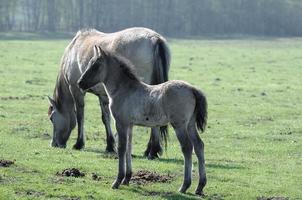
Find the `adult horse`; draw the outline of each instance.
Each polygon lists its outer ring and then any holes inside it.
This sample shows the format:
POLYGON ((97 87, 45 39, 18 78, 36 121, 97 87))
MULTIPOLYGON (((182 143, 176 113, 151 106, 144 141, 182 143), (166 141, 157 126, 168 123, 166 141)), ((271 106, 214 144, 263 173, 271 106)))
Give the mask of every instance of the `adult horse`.
MULTIPOLYGON (((51 144, 54 147, 66 147, 66 143, 77 122, 78 126, 78 135, 76 143, 73 147, 81 150, 84 146, 84 99, 85 93, 78 88, 77 81, 85 70, 89 62, 93 56, 93 46, 98 45, 110 52, 120 54, 127 58, 137 66, 136 72, 142 81, 151 84, 156 84, 164 82, 168 80, 168 73, 170 61, 170 53, 165 39, 159 34, 147 28, 131 28, 113 33, 104 33, 94 30, 79 31, 66 48, 61 60, 61 67, 57 79, 53 95, 53 98, 49 98, 50 105, 48 114, 53 125, 53 138, 51 144)), ((110 113, 108 105, 108 97, 102 84, 98 84, 88 91, 98 96, 102 114, 102 120, 105 126, 106 132, 106 143, 107 141, 106 151, 110 152, 114 152, 114 139, 110 125, 110 113)), ((156 157, 161 153, 160 136, 160 131, 156 128, 152 128, 149 142, 145 154, 150 160, 156 157)), ((166 134, 161 135, 166 142, 166 134)))
POLYGON ((113 189, 117 189, 121 183, 128 185, 131 178, 132 172, 131 149, 132 151, 132 129, 134 125, 139 125, 151 127, 162 127, 170 123, 173 127, 179 140, 184 157, 184 180, 179 192, 185 192, 191 186, 192 160, 192 152, 193 148, 198 159, 199 171, 199 183, 195 192, 198 195, 202 194, 203 189, 206 184, 206 177, 204 157, 204 145, 198 134, 197 128, 204 132, 207 121, 207 103, 206 98, 202 92, 185 82, 181 81, 168 81, 164 83, 156 85, 148 85, 139 80, 131 70, 131 64, 124 58, 112 53, 104 51, 99 47, 95 47, 95 55, 91 60, 86 70, 82 75, 78 82, 81 89, 86 90, 98 83, 102 82, 104 85, 110 100, 110 108, 115 120, 116 127, 119 139, 118 142, 118 153, 119 161, 118 174, 116 179, 112 186, 113 189))

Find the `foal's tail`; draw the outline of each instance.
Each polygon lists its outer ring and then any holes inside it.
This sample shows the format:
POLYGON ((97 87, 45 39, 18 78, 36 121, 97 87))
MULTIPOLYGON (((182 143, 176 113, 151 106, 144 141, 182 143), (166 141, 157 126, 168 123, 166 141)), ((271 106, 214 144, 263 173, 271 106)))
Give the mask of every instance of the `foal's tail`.
POLYGON ((193 93, 195 97, 196 101, 195 113, 196 121, 197 128, 202 131, 203 133, 206 127, 207 121, 207 101, 205 95, 199 90, 195 88, 193 88, 193 93))
MULTIPOLYGON (((153 58, 153 68, 151 80, 150 84, 153 85, 159 84, 168 81, 168 75, 170 63, 170 51, 166 41, 162 36, 159 35, 157 36, 152 37, 152 41, 154 45, 153 58)), ((165 146, 165 148, 167 148, 168 128, 168 126, 163 126, 161 127, 160 128, 161 138, 164 142, 165 146)))

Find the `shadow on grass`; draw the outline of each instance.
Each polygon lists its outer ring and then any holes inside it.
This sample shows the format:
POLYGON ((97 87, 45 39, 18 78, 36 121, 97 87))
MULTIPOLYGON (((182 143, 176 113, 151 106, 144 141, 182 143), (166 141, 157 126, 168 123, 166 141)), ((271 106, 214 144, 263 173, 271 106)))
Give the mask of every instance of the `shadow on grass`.
MULTIPOLYGON (((246 168, 236 163, 223 163, 219 164, 215 163, 207 163, 206 166, 206 168, 219 169, 228 169, 226 170, 233 169, 244 169, 246 168)), ((117 159, 117 155, 113 153, 109 153, 103 150, 102 150, 95 148, 85 148, 84 151, 88 152, 97 153, 101 155, 102 157, 107 158, 117 159)), ((181 159, 167 158, 158 158, 160 159, 156 159, 156 161, 160 162, 176 164, 182 165, 185 162, 181 159)), ((147 160, 147 158, 145 156, 141 155, 132 155, 132 158, 135 159, 147 160)), ((195 165, 198 163, 194 162, 195 165)))
POLYGON ((124 187, 123 190, 126 190, 143 196, 154 197, 154 199, 155 199, 159 197, 170 200, 178 200, 176 199, 183 200, 196 199, 200 199, 200 197, 195 195, 191 193, 184 194, 177 192, 156 191, 151 191, 146 189, 142 187, 134 187, 136 188, 129 186, 131 187, 124 187))
POLYGON ((194 193, 187 192, 186 194, 182 194, 182 193, 175 191, 176 192, 158 191, 154 191, 146 189, 142 187, 134 187, 136 188, 129 186, 131 187, 125 187, 120 189, 132 192, 143 196, 152 197, 155 199, 160 197, 161 198, 169 200, 183 200, 196 199, 215 200, 222 200, 224 199, 224 195, 215 193, 216 194, 206 194, 202 196, 195 195, 194 193))

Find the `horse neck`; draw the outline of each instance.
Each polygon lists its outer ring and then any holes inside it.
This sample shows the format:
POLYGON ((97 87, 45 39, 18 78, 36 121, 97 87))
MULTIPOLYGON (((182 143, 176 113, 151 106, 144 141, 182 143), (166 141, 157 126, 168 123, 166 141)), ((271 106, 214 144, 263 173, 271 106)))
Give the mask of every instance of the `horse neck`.
POLYGON ((107 93, 112 97, 117 95, 121 92, 126 90, 127 92, 128 94, 131 90, 131 88, 135 88, 142 84, 140 82, 140 81, 130 78, 127 74, 124 73, 120 67, 116 66, 112 67, 108 67, 107 70, 107 74, 105 79, 103 83, 105 85, 107 93))
POLYGON ((69 86, 65 79, 65 78, 61 71, 58 77, 54 92, 54 99, 57 104, 59 104, 60 110, 63 113, 68 113, 73 111, 74 109, 74 102, 71 94, 69 88, 69 86))

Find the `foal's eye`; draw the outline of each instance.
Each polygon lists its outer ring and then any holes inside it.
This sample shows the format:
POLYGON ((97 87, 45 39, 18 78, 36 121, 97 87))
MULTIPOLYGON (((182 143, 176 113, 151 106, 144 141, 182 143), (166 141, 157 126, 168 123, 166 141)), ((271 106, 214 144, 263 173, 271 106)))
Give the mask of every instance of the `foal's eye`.
POLYGON ((52 123, 53 123, 53 118, 51 117, 49 118, 52 123))

